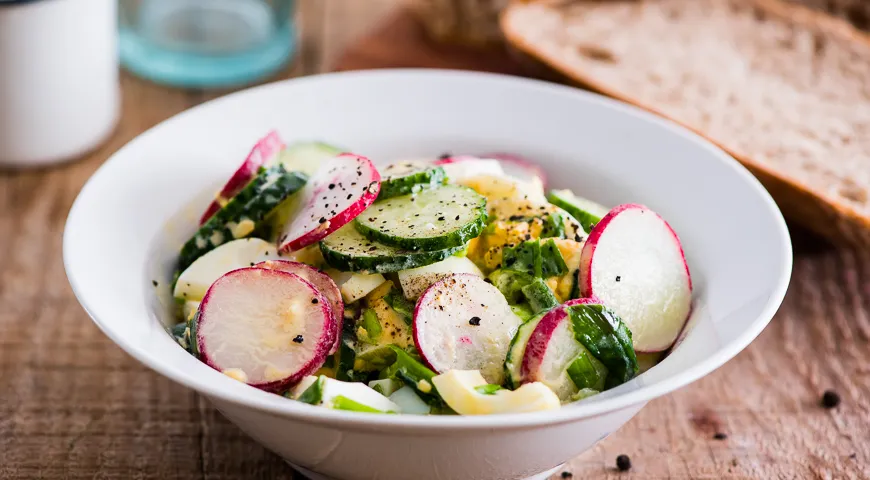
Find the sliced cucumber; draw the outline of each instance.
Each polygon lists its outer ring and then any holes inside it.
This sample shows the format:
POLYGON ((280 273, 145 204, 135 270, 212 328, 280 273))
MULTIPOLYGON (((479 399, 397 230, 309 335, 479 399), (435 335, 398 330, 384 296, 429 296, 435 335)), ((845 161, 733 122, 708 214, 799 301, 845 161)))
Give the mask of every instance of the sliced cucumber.
POLYGON ((412 251, 390 246, 379 242, 367 239, 351 224, 347 224, 320 242, 321 252, 327 264, 338 270, 367 273, 385 273, 396 272, 429 265, 443 260, 464 247, 458 246, 440 250, 428 251, 412 251))
POLYGON ((429 163, 417 161, 405 161, 389 165, 379 170, 381 174, 381 188, 377 200, 383 200, 394 197, 416 193, 426 188, 432 188, 442 185, 446 180, 446 175, 443 168, 429 163))
POLYGON ((522 364, 524 354, 528 341, 544 314, 540 314, 523 323, 518 329, 511 342, 504 364, 506 384, 509 388, 514 389, 519 388, 522 382, 522 364))
POLYGON ((609 209, 597 203, 575 195, 569 190, 553 190, 548 193, 547 198, 549 202, 563 209, 580 222, 583 228, 588 232, 608 213, 609 209))
POLYGON ((308 179, 304 175, 296 172, 288 172, 281 164, 267 169, 261 169, 259 174, 240 192, 222 208, 212 216, 182 248, 177 267, 179 273, 192 264, 196 259, 215 248, 231 240, 249 236, 263 219, 285 199, 303 187, 308 179))
POLYGON ((356 225, 360 232, 369 239, 409 250, 417 250, 430 251, 461 247, 469 240, 478 236, 486 222, 486 199, 469 188, 453 185, 446 185, 441 188, 423 191, 417 194, 391 198, 371 207, 357 218, 356 225))

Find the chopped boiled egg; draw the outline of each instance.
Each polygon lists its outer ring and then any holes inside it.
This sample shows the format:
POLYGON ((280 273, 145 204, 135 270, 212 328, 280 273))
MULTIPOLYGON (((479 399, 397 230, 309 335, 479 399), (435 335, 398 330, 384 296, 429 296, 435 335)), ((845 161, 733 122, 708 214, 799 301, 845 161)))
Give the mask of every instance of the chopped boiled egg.
POLYGON ((473 415, 526 412, 550 410, 560 408, 561 404, 557 395, 544 384, 537 382, 525 384, 516 390, 512 391, 488 384, 478 370, 451 370, 443 374, 433 377, 432 381, 443 399, 453 410, 462 415, 473 415))
POLYGON ((385 277, 380 274, 367 274, 348 272, 342 272, 334 269, 330 269, 325 272, 333 279, 339 288, 344 302, 351 303, 363 298, 386 281, 385 277))

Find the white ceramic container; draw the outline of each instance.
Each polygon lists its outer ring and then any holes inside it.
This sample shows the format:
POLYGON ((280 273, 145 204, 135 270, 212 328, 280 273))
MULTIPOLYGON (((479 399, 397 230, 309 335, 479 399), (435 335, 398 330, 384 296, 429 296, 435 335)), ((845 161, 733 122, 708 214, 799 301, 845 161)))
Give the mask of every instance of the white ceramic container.
POLYGON ((96 147, 108 137, 119 119, 119 101, 116 0, 0 0, 0 167, 22 168, 43 166, 76 158, 96 147))

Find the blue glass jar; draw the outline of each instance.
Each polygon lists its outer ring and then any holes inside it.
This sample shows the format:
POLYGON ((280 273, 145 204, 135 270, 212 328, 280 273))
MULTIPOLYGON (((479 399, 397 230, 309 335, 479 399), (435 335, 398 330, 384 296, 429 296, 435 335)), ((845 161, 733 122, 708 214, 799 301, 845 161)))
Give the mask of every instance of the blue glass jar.
POLYGON ((190 88, 210 88, 239 86, 256 82, 276 73, 293 57, 296 41, 294 21, 295 0, 119 0, 119 46, 122 65, 137 75, 159 83, 190 88))

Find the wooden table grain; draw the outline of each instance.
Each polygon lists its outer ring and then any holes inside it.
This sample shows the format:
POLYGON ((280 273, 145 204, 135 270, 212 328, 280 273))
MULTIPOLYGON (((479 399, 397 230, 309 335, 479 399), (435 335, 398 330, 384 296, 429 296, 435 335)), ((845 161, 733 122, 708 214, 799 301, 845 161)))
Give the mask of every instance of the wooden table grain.
MULTIPOLYGON (((0 173, 0 423, 0 479, 64 478, 183 479, 298 478, 278 457, 263 449, 222 417, 200 396, 148 370, 119 349, 93 325, 76 301, 65 278, 61 255, 61 237, 66 214, 83 183, 112 152, 146 129, 175 113, 227 92, 182 91, 157 85, 123 74, 123 117, 112 138, 102 147, 74 163, 40 171, 0 173)), ((792 284, 783 306, 770 325, 751 346, 713 374, 673 394, 653 401, 622 429, 564 467, 575 478, 610 479, 771 478, 870 478, 870 267, 870 252, 832 249, 806 233, 795 230, 796 254, 792 284), (827 410, 819 405, 824 390, 834 389, 843 397, 840 406, 827 410), (624 474, 615 470, 615 457, 628 454, 634 467, 624 474)), ((301 54, 279 77, 316 73, 335 67, 438 65, 475 69, 475 55, 443 58, 444 52, 425 43, 406 18, 392 17, 392 31, 405 29, 405 41, 419 42, 422 56, 390 57, 390 36, 358 41, 359 36, 390 13, 391 0, 302 0, 298 17, 303 28, 301 54)))

